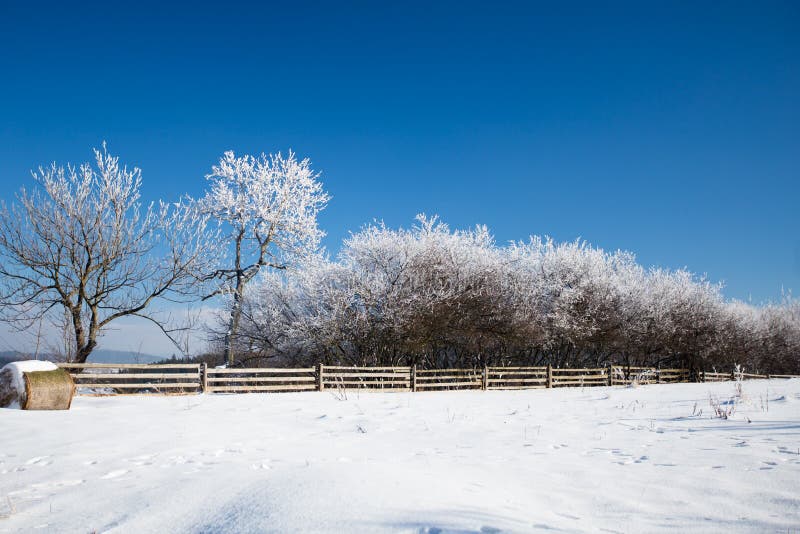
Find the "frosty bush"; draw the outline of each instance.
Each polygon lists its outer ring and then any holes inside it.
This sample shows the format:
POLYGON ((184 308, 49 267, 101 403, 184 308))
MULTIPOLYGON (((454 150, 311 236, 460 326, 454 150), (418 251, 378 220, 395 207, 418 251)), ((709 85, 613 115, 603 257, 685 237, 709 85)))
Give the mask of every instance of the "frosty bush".
POLYGON ((469 367, 491 365, 599 366, 608 364, 697 368, 730 367, 734 359, 762 372, 798 372, 800 348, 800 307, 794 299, 761 307, 723 299, 720 286, 684 270, 645 269, 627 252, 608 252, 581 241, 561 243, 533 236, 528 242, 497 246, 486 227, 454 231, 436 219, 420 216, 412 229, 392 230, 381 224, 367 226, 347 239, 335 261, 320 257, 306 258, 290 276, 274 272, 259 277, 244 302, 241 334, 237 340, 244 352, 293 364, 318 362, 366 365, 417 365, 423 367, 469 367))

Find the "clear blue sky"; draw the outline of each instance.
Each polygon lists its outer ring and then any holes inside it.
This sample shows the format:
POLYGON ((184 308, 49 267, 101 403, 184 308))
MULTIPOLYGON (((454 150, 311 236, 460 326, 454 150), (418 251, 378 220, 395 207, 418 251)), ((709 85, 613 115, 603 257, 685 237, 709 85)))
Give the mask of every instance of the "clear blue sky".
POLYGON ((105 139, 122 159, 143 169, 145 198, 201 194, 205 173, 224 150, 255 152, 292 149, 313 160, 333 198, 320 220, 333 253, 346 233, 378 217, 392 226, 410 225, 416 212, 437 213, 455 228, 487 223, 500 242, 543 233, 562 241, 582 237, 603 248, 632 250, 644 265, 683 266, 726 283, 728 296, 759 301, 778 298, 781 287, 800 289, 800 3, 650 2, 538 5, 534 3, 313 3, 187 5, 176 7, 145 3, 84 5, 4 2, 0 10, 0 174, 4 198, 29 180, 29 168, 53 161, 82 161, 105 139))

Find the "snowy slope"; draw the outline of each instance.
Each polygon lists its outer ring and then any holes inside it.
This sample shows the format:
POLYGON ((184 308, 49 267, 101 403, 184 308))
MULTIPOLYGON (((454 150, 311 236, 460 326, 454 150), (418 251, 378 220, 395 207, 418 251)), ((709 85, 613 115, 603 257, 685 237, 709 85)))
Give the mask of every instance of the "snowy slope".
POLYGON ((734 394, 733 383, 520 391, 415 393, 348 393, 346 401, 331 393, 112 398, 76 398, 70 412, 0 412, 0 532, 265 532, 524 532, 553 530, 567 532, 784 532, 800 528, 800 381, 748 381, 732 419, 710 418, 709 392, 728 402, 734 394))

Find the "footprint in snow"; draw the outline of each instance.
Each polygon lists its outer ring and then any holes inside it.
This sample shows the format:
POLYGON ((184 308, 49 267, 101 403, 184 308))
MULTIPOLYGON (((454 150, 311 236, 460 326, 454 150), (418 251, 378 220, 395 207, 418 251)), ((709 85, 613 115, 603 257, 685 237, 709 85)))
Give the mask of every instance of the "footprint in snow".
POLYGON ((133 464, 139 466, 151 465, 154 463, 151 461, 156 455, 141 455, 139 456, 127 459, 125 461, 133 464))
POLYGON ((763 470, 770 470, 774 469, 774 467, 778 465, 776 462, 768 461, 762 461, 763 464, 766 464, 758 469, 763 470))
POLYGON ((110 479, 114 479, 124 475, 128 473, 130 471, 123 469, 118 469, 120 470, 115 470, 108 473, 100 477, 102 479, 106 480, 110 479))
POLYGON ((160 465, 162 467, 167 467, 187 464, 190 463, 194 463, 194 459, 181 455, 174 456, 170 456, 168 459, 168 463, 160 465))
POLYGON ((51 457, 47 456, 40 456, 29 459, 26 463, 26 465, 35 465, 46 466, 52 464, 52 460, 47 460, 51 457))
POLYGON ((254 470, 269 470, 272 468, 269 464, 270 460, 265 460, 259 463, 252 464, 251 467, 254 470))

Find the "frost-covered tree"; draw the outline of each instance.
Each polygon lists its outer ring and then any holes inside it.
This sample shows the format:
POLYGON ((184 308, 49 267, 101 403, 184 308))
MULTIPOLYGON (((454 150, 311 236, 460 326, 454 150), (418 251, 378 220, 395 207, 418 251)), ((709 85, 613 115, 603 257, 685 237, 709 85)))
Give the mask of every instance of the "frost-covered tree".
POLYGON ((298 160, 291 150, 286 158, 282 155, 238 156, 228 150, 207 176, 210 188, 201 202, 205 212, 218 221, 224 232, 223 245, 227 247, 227 254, 220 264, 205 279, 219 281, 218 289, 206 296, 225 295, 228 299, 229 315, 224 336, 224 356, 227 363, 233 366, 235 341, 238 334, 246 285, 264 268, 284 270, 293 263, 315 252, 323 235, 317 224, 317 214, 326 206, 329 196, 323 191, 318 172, 313 171, 309 159, 298 160))
POLYGON ((113 321, 128 316, 141 317, 154 323, 172 339, 173 329, 163 315, 151 311, 153 301, 191 298, 213 240, 206 230, 206 219, 189 199, 173 204, 161 203, 144 206, 140 203, 141 170, 120 166, 118 158, 108 153, 104 145, 103 150, 94 150, 95 164, 85 163, 78 167, 52 165, 32 173, 36 185, 31 192, 23 188, 10 208, 4 205, 0 211, 0 302, 3 319, 23 329, 52 313, 58 321, 66 317, 71 341, 68 356, 76 362, 84 362, 96 346, 99 336, 113 321))

